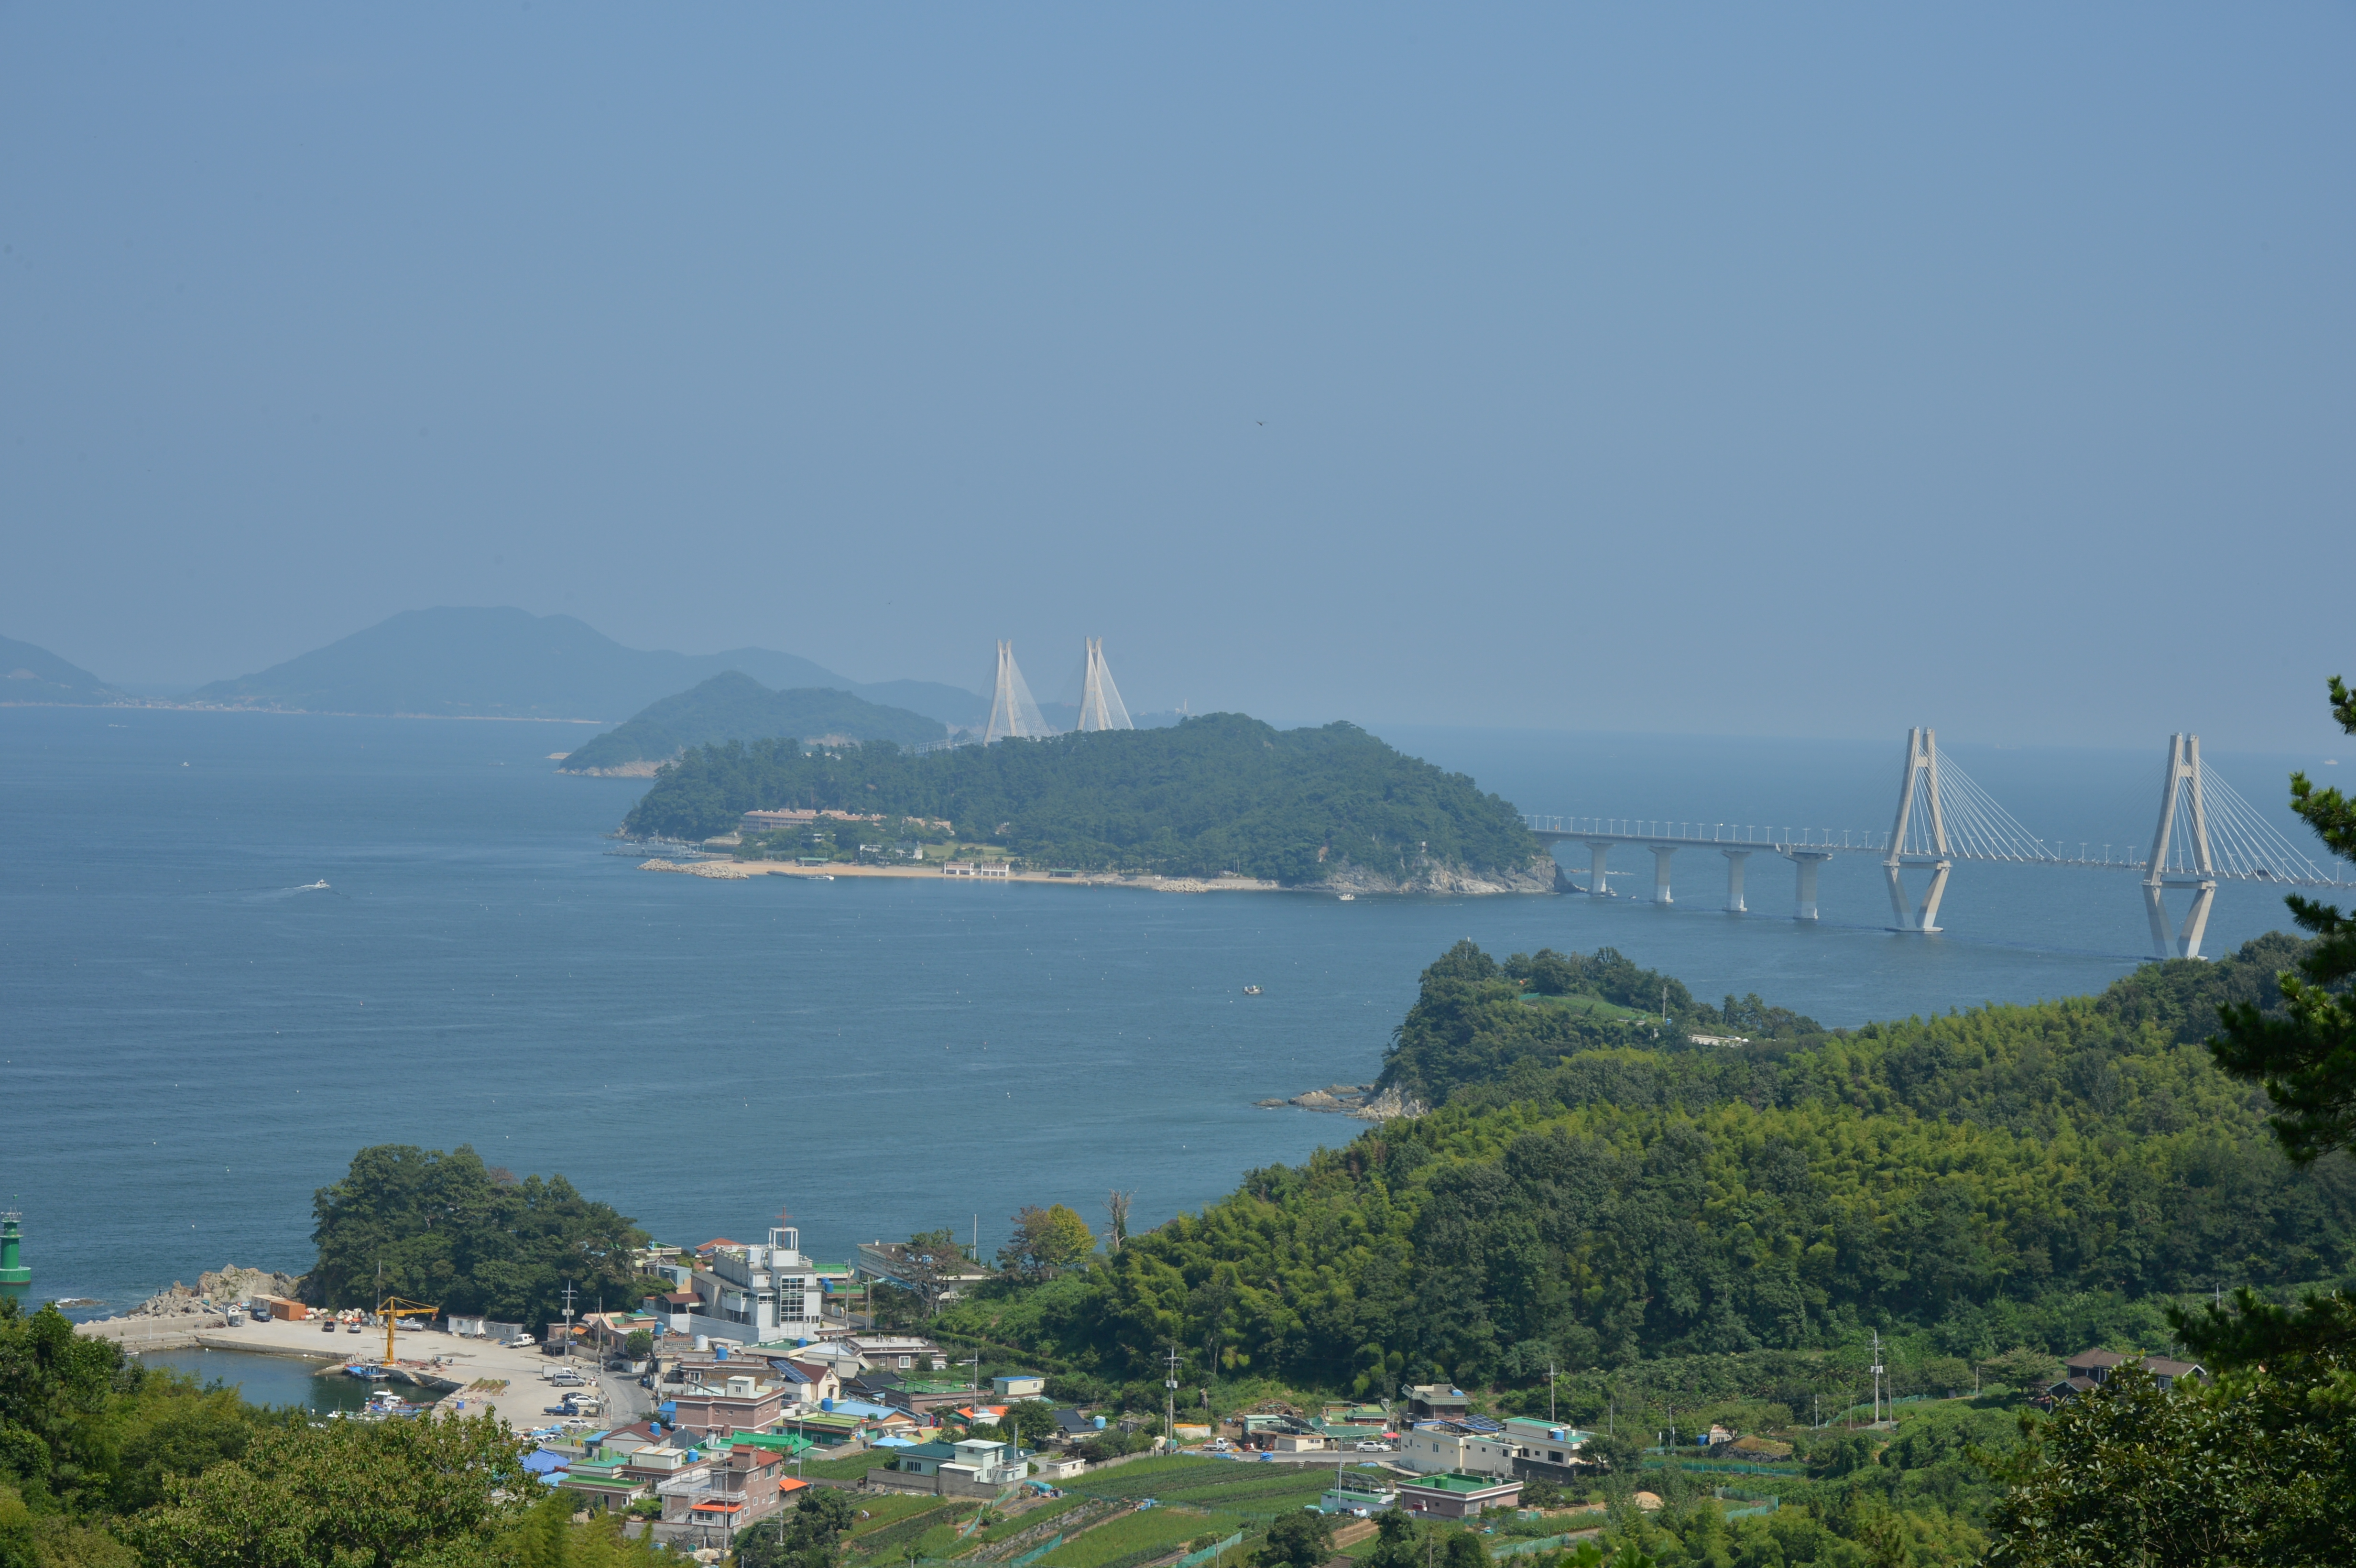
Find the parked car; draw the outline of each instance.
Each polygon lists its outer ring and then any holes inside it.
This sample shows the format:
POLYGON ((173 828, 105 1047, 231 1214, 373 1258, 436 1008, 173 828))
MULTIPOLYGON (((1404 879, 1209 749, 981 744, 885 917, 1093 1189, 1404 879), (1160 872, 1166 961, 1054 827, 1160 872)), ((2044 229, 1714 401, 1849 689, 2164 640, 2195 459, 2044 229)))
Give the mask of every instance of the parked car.
POLYGON ((1364 1453, 1378 1453, 1389 1451, 1389 1445, 1380 1441, 1366 1440, 1358 1442, 1355 1445, 1355 1450, 1364 1453))
POLYGON ((503 1347, 512 1349, 524 1349, 532 1347, 536 1342, 530 1334, 518 1334, 502 1341, 503 1347))

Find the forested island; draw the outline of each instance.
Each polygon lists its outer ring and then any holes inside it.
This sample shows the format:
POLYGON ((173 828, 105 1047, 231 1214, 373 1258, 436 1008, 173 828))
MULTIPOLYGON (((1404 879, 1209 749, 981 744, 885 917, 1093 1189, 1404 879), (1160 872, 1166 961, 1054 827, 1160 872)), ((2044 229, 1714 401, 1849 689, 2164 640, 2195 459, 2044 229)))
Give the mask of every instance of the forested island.
POLYGON ((1077 733, 914 755, 885 743, 817 749, 793 739, 701 746, 663 769, 622 827, 626 835, 698 839, 731 830, 747 810, 806 808, 952 821, 958 840, 999 846, 1039 866, 1215 878, 1226 872, 1283 883, 1381 891, 1437 886, 1475 891, 1548 891, 1555 885, 1553 862, 1511 805, 1461 775, 1403 754, 1353 724, 1281 731, 1240 714, 1214 714, 1160 729, 1077 733))

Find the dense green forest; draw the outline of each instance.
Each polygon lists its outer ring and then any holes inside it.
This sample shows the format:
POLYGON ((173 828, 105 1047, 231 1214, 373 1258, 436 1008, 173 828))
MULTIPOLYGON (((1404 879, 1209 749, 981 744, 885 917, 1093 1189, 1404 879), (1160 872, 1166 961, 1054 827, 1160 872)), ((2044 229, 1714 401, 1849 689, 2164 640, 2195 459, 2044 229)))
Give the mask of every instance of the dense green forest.
POLYGON ((729 830, 747 809, 816 807, 949 819, 961 840, 997 843, 1038 864, 1210 877, 1228 871, 1294 884, 1319 882, 1350 867, 1398 882, 1412 880, 1427 862, 1483 873, 1551 873, 1551 864, 1509 803, 1345 723, 1283 731, 1241 715, 1218 713, 1162 729, 1084 733, 911 755, 884 744, 809 752, 793 740, 701 747, 664 769, 624 824, 629 834, 697 838, 729 830))
POLYGON ((587 772, 670 761, 695 746, 787 736, 840 737, 857 741, 885 741, 907 747, 942 740, 948 732, 940 722, 914 712, 871 702, 845 691, 819 688, 773 690, 738 670, 715 675, 689 690, 656 701, 613 730, 596 737, 564 759, 560 772, 587 772))
POLYGON ((580 1194, 563 1176, 518 1178, 502 1168, 487 1167, 470 1146, 445 1154, 406 1146, 375 1146, 358 1152, 343 1179, 314 1195, 316 1263, 302 1285, 306 1300, 333 1307, 372 1305, 385 1292, 440 1306, 445 1313, 478 1313, 538 1328, 562 1313, 568 1281, 583 1298, 636 1304, 642 1292, 631 1253, 648 1239, 628 1218, 580 1194))
POLYGON ((1532 1366, 1622 1366, 1655 1357, 1803 1349, 1839 1344, 1866 1327, 1924 1331, 1957 1356, 1985 1355, 2078 1320, 2054 1304, 2336 1278, 2356 1266, 2356 1176, 2344 1157, 2295 1168, 2272 1140, 2259 1092, 2220 1072, 2200 1042, 2220 1003, 2258 994, 2298 944, 2274 936, 2222 963, 2152 965, 2094 997, 1826 1031, 1751 1001, 1730 1003, 1739 1027, 1783 1029, 1747 1047, 1695 1046, 1682 1031, 1729 1020, 1672 986, 1671 1027, 1552 1007, 1530 981, 1657 996, 1661 982, 1614 955, 1494 959, 1464 943, 1431 965, 1385 1072, 1444 1102, 1427 1115, 1387 1123, 1301 1166, 1252 1171, 1231 1197, 1139 1237, 1016 1314, 1043 1348, 1110 1380, 1137 1376, 1170 1340, 1189 1347, 1199 1374, 1255 1372, 1330 1388, 1379 1392, 1408 1377, 1488 1384, 1526 1381, 1532 1366))

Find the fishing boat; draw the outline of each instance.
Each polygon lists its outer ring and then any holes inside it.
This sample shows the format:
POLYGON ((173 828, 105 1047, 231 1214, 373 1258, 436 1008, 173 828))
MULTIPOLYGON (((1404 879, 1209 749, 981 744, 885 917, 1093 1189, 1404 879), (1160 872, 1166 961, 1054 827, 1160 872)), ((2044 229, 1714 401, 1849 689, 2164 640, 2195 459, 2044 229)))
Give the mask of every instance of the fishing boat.
POLYGON ((1350 892, 1344 892, 1338 896, 1338 901, 1355 901, 1355 894, 1350 892))
POLYGON ((331 891, 328 882, 323 879, 309 884, 305 884, 295 891, 331 891))
POLYGON ((1242 988, 1242 994, 1248 996, 1258 996, 1262 994, 1262 987, 1258 985, 1248 985, 1242 988))

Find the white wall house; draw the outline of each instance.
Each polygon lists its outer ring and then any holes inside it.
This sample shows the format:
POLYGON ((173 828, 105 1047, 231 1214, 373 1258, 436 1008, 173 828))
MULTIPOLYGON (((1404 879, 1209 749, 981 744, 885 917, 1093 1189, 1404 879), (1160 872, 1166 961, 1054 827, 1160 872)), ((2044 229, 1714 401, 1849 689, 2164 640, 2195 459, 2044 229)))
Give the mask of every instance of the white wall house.
POLYGON ((712 1254, 709 1270, 693 1273, 691 1284, 699 1300, 680 1331, 747 1344, 779 1344, 819 1338, 822 1330, 822 1297, 816 1268, 799 1251, 798 1227, 771 1227, 766 1243, 719 1250, 712 1254))

